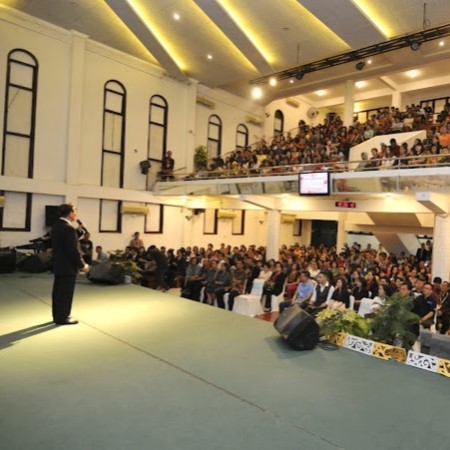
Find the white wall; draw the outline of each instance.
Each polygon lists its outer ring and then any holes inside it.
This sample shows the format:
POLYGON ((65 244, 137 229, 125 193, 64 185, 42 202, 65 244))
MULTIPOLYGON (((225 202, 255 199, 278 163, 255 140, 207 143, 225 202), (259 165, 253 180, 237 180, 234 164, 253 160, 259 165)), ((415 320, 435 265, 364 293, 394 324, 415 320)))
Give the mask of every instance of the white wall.
POLYGON ((260 118, 264 121, 264 108, 256 103, 243 99, 219 89, 211 89, 202 85, 198 85, 198 96, 206 98, 214 103, 214 109, 207 108, 199 104, 196 105, 196 116, 195 145, 207 145, 208 129, 208 122, 211 115, 217 115, 222 121, 222 156, 236 149, 236 129, 239 124, 245 125, 248 129, 249 133, 248 138, 249 145, 254 143, 262 138, 264 130, 264 126, 259 126, 246 122, 249 115, 260 118))

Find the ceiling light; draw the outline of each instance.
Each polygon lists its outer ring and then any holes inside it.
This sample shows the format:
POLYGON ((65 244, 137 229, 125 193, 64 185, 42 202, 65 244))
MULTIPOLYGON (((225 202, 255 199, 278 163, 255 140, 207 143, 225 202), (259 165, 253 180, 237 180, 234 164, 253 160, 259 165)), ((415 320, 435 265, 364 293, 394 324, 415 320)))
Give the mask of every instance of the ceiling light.
POLYGON ((372 60, 370 59, 365 62, 369 65, 372 64, 372 60))
POLYGON ((445 46, 445 41, 440 41, 439 44, 439 46, 442 46, 440 47, 445 46))
POLYGON ((293 84, 295 81, 292 77, 289 81, 290 84, 293 84))
POLYGON ((261 88, 259 87, 254 87, 252 91, 252 97, 255 99, 260 99, 262 97, 263 93, 261 88))
POLYGON ((272 77, 271 79, 270 77, 269 84, 272 86, 276 86, 277 82, 276 78, 272 77))
POLYGON ((355 83, 355 85, 357 88, 361 88, 365 87, 367 83, 364 81, 359 81, 355 83))
POLYGON ((304 73, 300 71, 299 71, 295 74, 295 78, 298 80, 302 80, 304 76, 304 73))
POLYGON ((406 73, 408 77, 413 78, 415 78, 421 73, 417 70, 411 70, 406 73))
POLYGON ((316 90, 316 95, 320 96, 324 96, 326 93, 326 91, 324 90, 318 90, 317 92, 316 90))
POLYGON ((416 41, 417 42, 412 42, 410 45, 411 50, 416 51, 418 51, 421 45, 421 43, 416 41))
POLYGON ((174 20, 180 20, 180 14, 178 13, 174 13, 173 16, 174 20))
POLYGON ((365 66, 365 62, 361 61, 357 62, 359 63, 356 63, 355 67, 356 69, 361 71, 365 66))
POLYGON ((211 54, 207 54, 207 58, 208 60, 212 60, 213 59, 213 55, 211 54))

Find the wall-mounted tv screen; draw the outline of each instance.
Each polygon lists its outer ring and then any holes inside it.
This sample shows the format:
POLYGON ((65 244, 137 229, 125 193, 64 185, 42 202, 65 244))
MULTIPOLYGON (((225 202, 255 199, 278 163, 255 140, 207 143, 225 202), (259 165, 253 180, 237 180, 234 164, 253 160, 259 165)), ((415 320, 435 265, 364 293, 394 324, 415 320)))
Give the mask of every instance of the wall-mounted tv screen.
POLYGON ((324 171, 318 172, 299 173, 299 195, 308 196, 325 196, 330 195, 330 173, 324 171))

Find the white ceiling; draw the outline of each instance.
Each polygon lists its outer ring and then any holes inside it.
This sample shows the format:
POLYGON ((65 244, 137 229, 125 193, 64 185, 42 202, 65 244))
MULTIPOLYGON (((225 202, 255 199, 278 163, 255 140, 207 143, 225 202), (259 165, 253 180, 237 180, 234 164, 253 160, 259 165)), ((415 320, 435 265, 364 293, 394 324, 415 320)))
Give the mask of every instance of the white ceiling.
MULTIPOLYGON (((189 76, 210 87, 218 87, 250 99, 250 80, 300 65, 379 43, 398 36, 417 32, 426 27, 436 27, 450 22, 450 0, 428 0, 424 17, 424 0, 126 0, 3 0, 1 3, 69 30, 73 29, 88 35, 92 39, 160 66, 172 77, 187 81, 189 76), (180 14, 180 21, 173 18, 174 12, 180 14), (209 61, 206 54, 210 54, 214 57, 209 61)), ((302 95, 313 102, 317 97, 315 93, 319 89, 328 91, 323 99, 343 97, 345 80, 366 81, 366 86, 356 89, 356 93, 370 92, 388 87, 402 91, 421 88, 416 84, 419 80, 424 88, 428 82, 431 87, 438 78, 440 85, 450 84, 444 77, 450 72, 450 37, 442 48, 436 40, 425 44, 415 53, 408 48, 372 57, 372 64, 359 71, 350 63, 305 75, 304 79, 291 84, 287 80, 272 88, 267 87, 261 103, 266 104, 274 99, 302 95), (414 80, 404 73, 416 68, 420 72, 414 80)))

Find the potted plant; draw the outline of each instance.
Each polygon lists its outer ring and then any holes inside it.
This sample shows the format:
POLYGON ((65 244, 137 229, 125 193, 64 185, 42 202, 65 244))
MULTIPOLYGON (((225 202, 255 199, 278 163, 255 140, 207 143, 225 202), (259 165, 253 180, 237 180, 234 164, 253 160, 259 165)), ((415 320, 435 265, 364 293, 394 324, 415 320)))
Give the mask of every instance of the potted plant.
POLYGON ((369 319, 366 319, 358 315, 356 311, 348 309, 324 309, 317 314, 317 317, 320 328, 320 332, 326 339, 330 339, 334 335, 340 332, 346 333, 365 338, 367 338, 370 332, 371 328, 369 319))
POLYGON ((123 250, 116 250, 109 253, 111 262, 121 265, 123 267, 125 276, 125 283, 131 283, 136 284, 140 284, 142 276, 141 271, 139 267, 136 262, 127 258, 123 250))
POLYGON ((420 317, 411 312, 413 305, 413 300, 409 297, 401 297, 399 293, 395 293, 387 300, 385 305, 381 307, 374 317, 371 324, 372 330, 372 334, 371 338, 375 341, 392 345, 402 347, 407 351, 412 347, 418 336, 414 332, 414 327, 418 327, 420 317))
POLYGON ((207 147, 200 145, 195 148, 194 155, 194 167, 196 171, 202 170, 206 170, 207 169, 208 157, 207 147))

